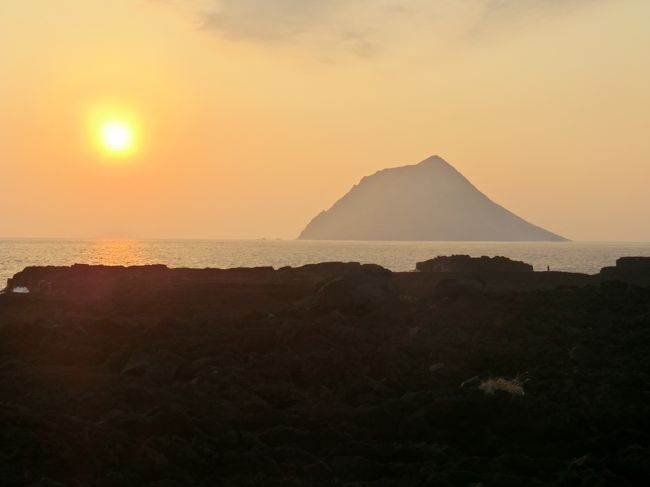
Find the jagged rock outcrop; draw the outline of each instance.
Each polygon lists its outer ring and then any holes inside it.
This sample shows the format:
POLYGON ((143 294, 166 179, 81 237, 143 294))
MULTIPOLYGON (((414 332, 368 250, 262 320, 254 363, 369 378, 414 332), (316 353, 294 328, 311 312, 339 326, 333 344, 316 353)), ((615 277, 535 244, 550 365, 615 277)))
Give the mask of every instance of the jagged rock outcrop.
POLYGON ((421 272, 533 272, 533 266, 524 262, 512 260, 508 258, 500 256, 490 257, 486 256, 478 257, 471 257, 468 255, 454 255, 452 256, 441 256, 425 261, 416 263, 416 269, 421 272))
POLYGON ((599 277, 604 281, 620 281, 644 284, 648 284, 650 273, 650 257, 622 257, 616 260, 616 265, 611 267, 605 267, 600 270, 599 277))
POLYGON ((329 240, 474 241, 564 241, 563 237, 531 224, 492 201, 475 187, 461 174, 448 163, 438 156, 433 156, 418 164, 382 170, 365 178, 327 211, 322 212, 311 221, 300 235, 298 239, 329 240))

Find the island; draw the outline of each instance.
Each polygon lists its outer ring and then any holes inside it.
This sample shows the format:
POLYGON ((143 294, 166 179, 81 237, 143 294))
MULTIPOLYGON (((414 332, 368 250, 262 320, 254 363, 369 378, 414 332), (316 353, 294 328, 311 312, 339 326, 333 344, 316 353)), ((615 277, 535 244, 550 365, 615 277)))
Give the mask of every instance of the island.
POLYGON ((319 240, 448 241, 565 241, 565 238, 529 223, 491 200, 482 193, 446 161, 438 156, 433 156, 417 164, 385 169, 364 178, 330 208, 316 216, 299 235, 298 239, 319 240))

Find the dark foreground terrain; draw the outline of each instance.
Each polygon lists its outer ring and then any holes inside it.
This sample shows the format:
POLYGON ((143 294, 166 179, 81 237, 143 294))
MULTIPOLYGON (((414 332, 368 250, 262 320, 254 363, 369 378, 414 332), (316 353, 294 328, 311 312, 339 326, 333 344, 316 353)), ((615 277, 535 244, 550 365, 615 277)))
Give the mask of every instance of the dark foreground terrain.
POLYGON ((171 270, 161 266, 122 268, 75 266, 68 268, 29 268, 15 277, 0 298, 0 485, 5 486, 355 486, 403 487, 634 486, 650 486, 650 274, 641 261, 627 261, 596 276, 554 273, 472 271, 392 273, 379 267, 354 264, 323 264, 294 269, 171 270))

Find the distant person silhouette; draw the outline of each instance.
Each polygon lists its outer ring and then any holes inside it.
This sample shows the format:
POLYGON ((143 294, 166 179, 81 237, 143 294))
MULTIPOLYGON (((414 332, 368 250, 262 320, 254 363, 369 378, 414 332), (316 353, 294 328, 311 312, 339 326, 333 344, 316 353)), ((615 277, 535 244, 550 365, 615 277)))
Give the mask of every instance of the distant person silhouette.
POLYGON ((547 271, 550 271, 550 267, 551 266, 547 265, 547 271))

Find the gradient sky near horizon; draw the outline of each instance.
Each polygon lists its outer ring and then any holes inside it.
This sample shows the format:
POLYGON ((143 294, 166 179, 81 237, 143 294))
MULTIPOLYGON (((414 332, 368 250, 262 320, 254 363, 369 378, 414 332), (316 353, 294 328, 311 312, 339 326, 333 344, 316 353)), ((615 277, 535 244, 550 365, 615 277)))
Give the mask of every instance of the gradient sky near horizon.
POLYGON ((366 175, 387 167, 413 164, 435 153, 446 159, 489 197, 531 222, 575 240, 650 241, 650 3, 646 0, 115 0, 0 0, 0 193, 3 203, 0 237, 267 238, 294 238, 318 212, 327 208, 366 175), (127 114, 137 128, 138 147, 129 157, 111 158, 98 149, 91 115, 101 107, 127 114))

